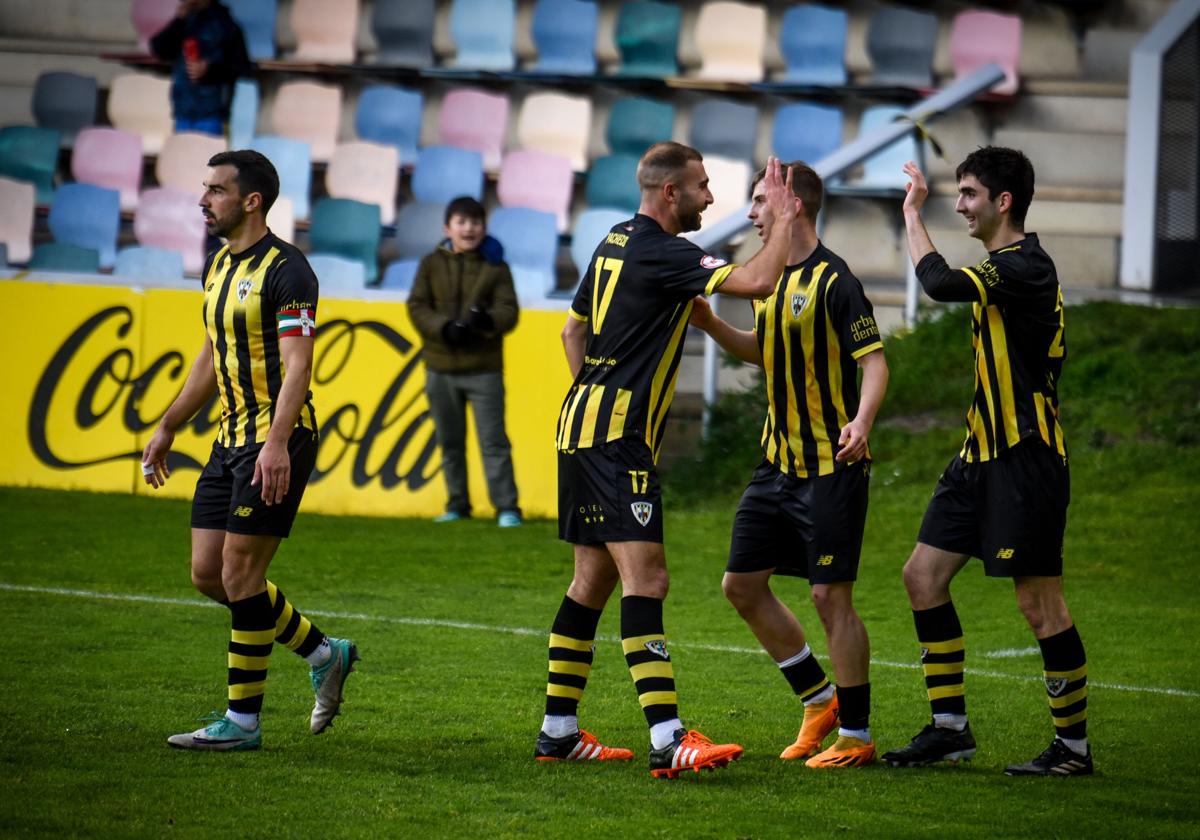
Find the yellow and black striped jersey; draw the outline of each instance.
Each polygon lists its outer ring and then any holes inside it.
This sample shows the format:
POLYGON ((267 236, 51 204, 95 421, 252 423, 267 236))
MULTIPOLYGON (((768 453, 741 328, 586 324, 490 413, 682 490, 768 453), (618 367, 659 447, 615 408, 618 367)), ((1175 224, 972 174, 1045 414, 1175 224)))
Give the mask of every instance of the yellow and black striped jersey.
MULTIPOLYGON (((203 276, 204 292, 203 319, 213 350, 214 366, 223 413, 217 442, 229 448, 264 444, 274 416, 275 404, 286 373, 280 351, 280 338, 315 335, 318 282, 301 251, 269 232, 257 243, 238 255, 231 252, 227 244, 209 256, 203 276)), ((310 391, 296 425, 318 431, 310 391)))
POLYGON ((667 234, 655 220, 637 213, 633 219, 615 225, 596 248, 572 304, 569 315, 588 324, 584 362, 563 403, 558 424, 557 449, 571 452, 631 436, 643 438, 657 460, 673 395, 693 298, 699 294, 712 294, 735 266, 707 253, 686 239, 667 234))
POLYGON ((766 458, 786 474, 803 478, 829 474, 848 465, 835 461, 841 429, 858 414, 857 359, 884 347, 872 308, 860 283, 843 260, 821 243, 803 263, 785 268, 774 293, 765 300, 754 302, 755 330, 765 369, 769 409, 761 440, 766 458))
POLYGON ((961 454, 965 461, 988 461, 1025 438, 1036 437, 1066 459, 1064 438, 1059 419, 1058 383, 1066 354, 1062 293, 1053 262, 1040 245, 1037 235, 1032 233, 1012 245, 990 252, 988 258, 974 266, 953 270, 937 252, 926 255, 917 266, 917 275, 928 294, 937 301, 972 301, 972 343, 975 361, 975 385, 973 401, 967 415, 967 434, 961 454))

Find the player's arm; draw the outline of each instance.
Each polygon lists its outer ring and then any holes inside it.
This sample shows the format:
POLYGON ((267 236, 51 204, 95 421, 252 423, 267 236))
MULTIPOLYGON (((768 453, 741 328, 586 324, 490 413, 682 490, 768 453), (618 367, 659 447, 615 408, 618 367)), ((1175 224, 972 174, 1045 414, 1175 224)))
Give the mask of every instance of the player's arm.
POLYGON ((920 214, 929 192, 925 177, 916 164, 910 161, 902 169, 910 179, 903 205, 903 213, 907 236, 908 249, 919 281, 926 292, 932 299, 945 302, 960 301, 982 302, 986 304, 986 291, 977 277, 972 277, 967 271, 951 269, 944 259, 936 250, 929 236, 920 214))
POLYGON ((217 382, 213 359, 212 344, 206 336, 200 352, 194 361, 181 391, 163 416, 143 451, 142 461, 144 481, 153 488, 163 486, 170 475, 167 459, 177 430, 208 402, 217 391, 217 382))
POLYGON ((690 323, 710 336, 724 350, 740 360, 762 367, 763 363, 760 347, 754 332, 737 329, 714 313, 709 302, 699 295, 693 302, 693 307, 690 318, 690 323))
POLYGON ((280 354, 285 373, 275 406, 275 414, 267 435, 266 441, 256 460, 252 485, 261 485, 261 497, 267 505, 282 502, 287 493, 290 481, 290 456, 288 450, 288 441, 306 401, 311 381, 314 338, 311 334, 284 337, 279 340, 280 354))
POLYGON ((889 372, 883 350, 878 348, 862 356, 857 360, 863 372, 859 408, 857 413, 842 430, 839 439, 839 449, 835 457, 839 461, 854 463, 864 457, 868 449, 869 435, 885 394, 889 376, 889 372))
POLYGON ((743 265, 735 267, 715 290, 721 293, 742 298, 763 299, 773 293, 786 263, 790 249, 793 227, 801 203, 793 192, 792 170, 787 168, 785 177, 777 157, 768 159, 764 181, 767 203, 773 214, 773 223, 763 248, 743 265))
POLYGON ((582 318, 571 308, 561 334, 562 341, 569 369, 573 379, 578 376, 579 372, 583 365, 585 355, 588 326, 587 320, 582 318))

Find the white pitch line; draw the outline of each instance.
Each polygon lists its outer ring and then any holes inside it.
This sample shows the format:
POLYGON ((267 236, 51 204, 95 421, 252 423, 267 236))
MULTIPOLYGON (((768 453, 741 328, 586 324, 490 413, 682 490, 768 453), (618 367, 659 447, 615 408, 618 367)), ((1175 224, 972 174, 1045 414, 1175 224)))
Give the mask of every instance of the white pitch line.
MULTIPOLYGON (((392 616, 325 610, 304 610, 306 614, 318 617, 418 626, 424 626, 538 637, 546 637, 546 630, 416 617, 392 616)), ((214 601, 76 589, 12 584, 0 582, 0 591, 16 592, 81 598, 93 600, 205 608, 220 607, 214 601)), ((1102 682, 1089 682, 1090 687, 1135 693, 1163 695, 1190 698, 1200 698, 1200 692, 1170 687, 1143 686, 1102 682)), ((761 648, 695 643, 671 642, 672 647, 703 651, 755 655, 765 655, 761 648)), ((975 676, 1026 682, 1041 682, 1041 678, 968 668, 965 673, 975 676)), ((919 664, 872 659, 871 664, 880 667, 913 670, 920 669, 919 664)), ((598 637, 599 641, 620 641, 615 637, 598 637)))
POLYGON ((979 654, 985 658, 997 659, 1010 658, 1016 658, 1038 654, 1041 650, 1035 646, 1023 648, 1009 648, 986 652, 979 654))

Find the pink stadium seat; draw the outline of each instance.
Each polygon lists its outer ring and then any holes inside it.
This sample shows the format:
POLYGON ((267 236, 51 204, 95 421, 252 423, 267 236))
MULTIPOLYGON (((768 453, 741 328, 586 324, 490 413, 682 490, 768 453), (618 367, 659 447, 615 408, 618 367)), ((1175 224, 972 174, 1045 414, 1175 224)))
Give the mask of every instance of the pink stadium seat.
POLYGON ((165 187, 146 190, 141 197, 134 217, 134 234, 140 244, 158 247, 179 252, 183 255, 185 272, 198 275, 204 266, 206 231, 196 196, 165 187))
POLYGON ((981 10, 972 10, 959 13, 954 19, 950 34, 949 46, 956 77, 965 76, 984 65, 994 61, 1005 71, 1005 79, 991 92, 1006 95, 1015 94, 1019 86, 1018 67, 1022 42, 1022 24, 1019 16, 981 10))
POLYGON ((227 144, 224 138, 193 132, 181 132, 168 135, 156 162, 155 174, 159 185, 191 194, 198 198, 203 192, 203 182, 207 169, 207 162, 215 155, 226 150, 227 144))
POLYGON ((149 39, 160 31, 175 17, 178 7, 178 0, 132 0, 130 16, 133 26, 138 35, 139 47, 143 52, 149 52, 149 39))
POLYGON ((36 196, 36 189, 32 183, 0 177, 0 208, 4 208, 0 215, 0 242, 7 247, 7 259, 9 263, 23 264, 29 261, 32 255, 32 235, 34 223, 36 196))
POLYGON ((503 148, 506 135, 509 104, 506 96, 473 89, 459 89, 448 92, 442 102, 439 117, 438 143, 479 152, 483 155, 484 170, 495 172, 500 167, 503 148))
POLYGON ((297 48, 292 58, 298 61, 338 64, 349 64, 355 60, 359 12, 359 0, 294 0, 291 15, 291 25, 297 41, 297 48))
POLYGON ((326 172, 326 188, 329 195, 336 198, 346 198, 380 206, 382 225, 391 225, 395 222, 396 200, 399 176, 399 152, 396 147, 364 141, 338 143, 326 172))
POLYGON ((560 233, 566 231, 571 197, 573 188, 573 175, 570 161, 563 156, 528 150, 510 152, 505 156, 497 187, 497 194, 503 207, 522 207, 537 210, 555 215, 560 233))
POLYGON ((333 154, 339 130, 342 102, 342 88, 338 84, 328 85, 304 81, 292 81, 281 84, 276 92, 271 110, 272 133, 288 138, 306 142, 310 145, 311 161, 326 164, 333 154))
POLYGON ((71 159, 71 174, 76 181, 113 189, 119 191, 121 210, 131 211, 137 206, 143 168, 142 145, 141 136, 135 133, 106 127, 90 127, 82 130, 76 139, 71 159))

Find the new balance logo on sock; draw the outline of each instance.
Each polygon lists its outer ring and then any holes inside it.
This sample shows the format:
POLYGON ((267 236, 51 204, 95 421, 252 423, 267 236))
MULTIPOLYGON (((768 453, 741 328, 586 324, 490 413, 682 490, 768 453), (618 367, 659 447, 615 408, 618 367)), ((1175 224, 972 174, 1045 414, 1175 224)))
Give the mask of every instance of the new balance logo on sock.
POLYGON ((664 641, 660 640, 645 642, 645 648, 652 653, 668 661, 670 660, 664 641))

